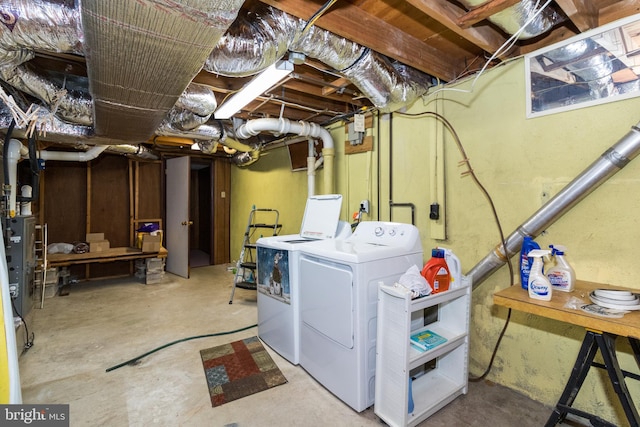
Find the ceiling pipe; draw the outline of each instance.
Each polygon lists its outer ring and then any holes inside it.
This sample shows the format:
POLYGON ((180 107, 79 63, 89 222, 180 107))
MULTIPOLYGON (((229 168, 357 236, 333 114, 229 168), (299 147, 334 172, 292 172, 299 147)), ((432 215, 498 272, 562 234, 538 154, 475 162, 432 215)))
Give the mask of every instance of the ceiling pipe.
POLYGON ((489 276, 507 262, 508 259, 519 252, 525 236, 536 237, 553 223, 636 157, 640 151, 640 123, 638 123, 621 139, 607 150, 594 162, 506 238, 506 250, 502 243, 498 244, 490 253, 470 270, 467 275, 471 278, 474 289, 478 286, 489 276))
POLYGON ((8 144, 6 164, 8 170, 9 184, 10 189, 9 192, 9 215, 12 219, 16 214, 17 180, 17 165, 21 155, 21 149, 23 146, 21 142, 15 139, 11 139, 8 144))
POLYGON ((314 138, 320 138, 323 142, 322 154, 324 159, 324 189, 326 194, 333 194, 333 161, 335 152, 333 139, 328 131, 322 127, 314 123, 304 122, 303 121, 295 122, 282 118, 278 119, 272 118, 262 118, 248 121, 241 125, 235 132, 236 136, 243 139, 247 139, 264 131, 275 132, 278 134, 287 134, 291 133, 314 138))
POLYGON ((38 151, 38 158, 47 161, 47 160, 66 161, 86 162, 96 158, 109 147, 106 145, 101 145, 99 146, 94 146, 85 152, 77 152, 55 151, 38 151))

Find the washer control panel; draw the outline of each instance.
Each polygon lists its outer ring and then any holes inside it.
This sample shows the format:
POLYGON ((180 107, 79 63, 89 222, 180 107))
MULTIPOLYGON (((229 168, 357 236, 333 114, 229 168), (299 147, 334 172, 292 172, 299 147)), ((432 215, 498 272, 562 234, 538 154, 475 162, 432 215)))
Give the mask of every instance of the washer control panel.
POLYGON ((378 221, 364 221, 359 223, 352 235, 347 240, 354 242, 362 242, 386 246, 395 246, 409 248, 415 247, 416 244, 420 245, 419 231, 416 227, 410 224, 378 221))

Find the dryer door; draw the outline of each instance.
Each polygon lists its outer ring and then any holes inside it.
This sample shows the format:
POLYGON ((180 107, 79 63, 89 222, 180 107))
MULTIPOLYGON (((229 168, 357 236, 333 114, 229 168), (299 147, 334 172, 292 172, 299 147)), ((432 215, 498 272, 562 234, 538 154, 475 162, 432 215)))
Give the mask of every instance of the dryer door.
POLYGON ((347 348, 354 348, 354 319, 353 272, 349 265, 341 264, 328 260, 309 256, 305 254, 300 257, 300 314, 302 322, 328 338, 347 348))

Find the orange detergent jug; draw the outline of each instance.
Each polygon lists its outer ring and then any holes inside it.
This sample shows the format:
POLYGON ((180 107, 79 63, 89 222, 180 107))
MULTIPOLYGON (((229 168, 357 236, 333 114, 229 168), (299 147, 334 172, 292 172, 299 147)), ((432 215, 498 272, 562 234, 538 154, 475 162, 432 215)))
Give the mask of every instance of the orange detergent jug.
POLYGON ((421 273, 421 274, 427 281, 431 287, 434 294, 449 290, 450 279, 451 277, 449 269, 445 259, 445 254, 444 250, 435 248, 437 249, 432 249, 432 257, 425 265, 421 273))

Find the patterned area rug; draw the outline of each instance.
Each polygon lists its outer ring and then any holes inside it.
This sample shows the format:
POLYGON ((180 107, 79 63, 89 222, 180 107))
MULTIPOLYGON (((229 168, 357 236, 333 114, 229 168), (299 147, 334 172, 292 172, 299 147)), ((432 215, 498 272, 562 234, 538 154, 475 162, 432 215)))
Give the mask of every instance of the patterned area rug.
POLYGON ((246 339, 203 350, 200 351, 207 382, 213 407, 286 383, 286 379, 256 336, 246 339))

